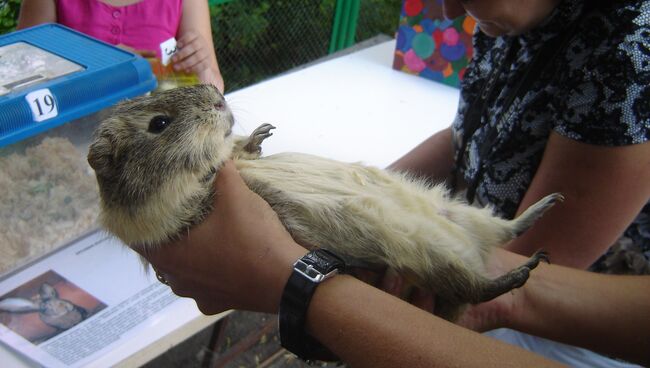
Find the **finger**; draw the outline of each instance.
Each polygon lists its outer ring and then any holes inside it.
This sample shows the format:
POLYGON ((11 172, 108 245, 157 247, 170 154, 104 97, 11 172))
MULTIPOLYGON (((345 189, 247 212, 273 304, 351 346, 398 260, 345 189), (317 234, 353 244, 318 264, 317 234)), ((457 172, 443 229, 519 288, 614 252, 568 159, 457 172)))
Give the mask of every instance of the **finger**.
POLYGON ((196 42, 196 40, 200 37, 199 33, 198 33, 191 30, 186 32, 180 37, 179 37, 176 44, 178 48, 182 48, 192 43, 196 42))
POLYGON ((176 64, 181 62, 188 57, 193 54, 197 51, 196 48, 195 48, 190 45, 181 49, 177 49, 177 50, 172 56, 171 61, 175 63, 176 64))
POLYGON ((200 40, 198 34, 188 34, 183 37, 177 41, 176 45, 177 51, 174 56, 177 60, 181 60, 185 58, 193 53, 198 49, 200 49, 200 40))
POLYGON ((463 314, 455 321, 455 323, 461 326, 469 329, 476 330, 478 329, 477 317, 475 315, 471 310, 472 306, 469 307, 469 308, 465 310, 463 314))
POLYGON ((197 73, 208 68, 209 66, 207 54, 204 52, 199 50, 195 50, 197 51, 179 61, 174 63, 174 70, 184 70, 187 72, 191 71, 197 73))
MULTIPOLYGON (((192 256, 188 254, 187 236, 184 236, 176 240, 175 239, 173 244, 161 244, 155 247, 149 246, 136 246, 130 247, 150 264, 154 271, 165 276, 170 273, 175 273, 175 267, 179 264, 183 264, 192 256)), ((165 278, 169 281, 168 277, 165 278)))
POLYGON ((432 293, 425 290, 416 288, 412 293, 409 302, 419 308, 431 313, 433 313, 435 309, 435 299, 432 293))
POLYGON ((239 174, 235 165, 232 160, 226 160, 220 169, 216 178, 214 182, 215 187, 217 191, 227 189, 225 188, 238 190, 243 188, 241 186, 247 186, 239 174))
POLYGON ((216 301, 205 302, 201 300, 195 300, 199 311, 205 315, 212 315, 220 313, 232 309, 228 306, 223 304, 216 301))
POLYGON ((404 279, 392 269, 388 269, 385 274, 381 282, 380 287, 383 290, 395 296, 400 297, 402 296, 404 285, 404 279))
POLYGON ((159 282, 168 286, 170 285, 169 283, 163 274, 158 271, 154 270, 155 274, 156 277, 159 282))
POLYGON ((204 295, 207 290, 199 279, 198 283, 193 279, 192 275, 189 276, 177 273, 173 271, 163 271, 159 268, 154 268, 156 276, 159 282, 168 286, 174 294, 181 297, 196 298, 202 295, 204 295))
POLYGON ((197 295, 196 293, 192 293, 192 292, 186 289, 181 288, 176 284, 169 281, 168 281, 167 285, 168 285, 174 294, 180 297, 183 297, 192 298, 197 295))
POLYGON ((359 268, 355 268, 350 270, 350 274, 356 278, 368 284, 373 285, 377 285, 383 280, 382 273, 368 269, 359 268))

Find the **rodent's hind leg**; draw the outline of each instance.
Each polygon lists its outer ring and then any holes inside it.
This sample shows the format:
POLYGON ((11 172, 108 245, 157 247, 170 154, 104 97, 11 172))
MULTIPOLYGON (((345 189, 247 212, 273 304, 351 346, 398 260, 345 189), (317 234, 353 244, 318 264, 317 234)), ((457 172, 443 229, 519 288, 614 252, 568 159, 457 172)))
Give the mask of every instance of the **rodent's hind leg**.
POLYGON ((475 304, 485 302, 493 299, 516 288, 522 287, 529 277, 530 271, 537 267, 540 261, 548 262, 548 255, 544 250, 539 250, 534 254, 532 255, 526 263, 519 267, 514 269, 507 273, 493 280, 488 280, 482 288, 482 292, 477 295, 475 300, 470 300, 470 303, 475 304))
POLYGON ((251 133, 250 136, 241 138, 236 140, 233 152, 233 158, 238 159, 256 159, 260 157, 262 150, 261 145, 264 140, 272 135, 271 130, 276 128, 270 124, 262 124, 251 133))
MULTIPOLYGON (((456 321, 461 314, 468 303, 473 304, 477 304, 491 300, 516 288, 522 287, 528 279, 531 270, 537 267, 540 261, 548 262, 548 257, 546 252, 540 250, 530 257, 528 261, 524 264, 493 280, 487 278, 481 277, 475 282, 473 286, 467 288, 465 293, 457 293, 450 295, 436 294, 435 301, 435 314, 449 321, 456 321)), ((463 284, 460 279, 458 284, 463 284)))

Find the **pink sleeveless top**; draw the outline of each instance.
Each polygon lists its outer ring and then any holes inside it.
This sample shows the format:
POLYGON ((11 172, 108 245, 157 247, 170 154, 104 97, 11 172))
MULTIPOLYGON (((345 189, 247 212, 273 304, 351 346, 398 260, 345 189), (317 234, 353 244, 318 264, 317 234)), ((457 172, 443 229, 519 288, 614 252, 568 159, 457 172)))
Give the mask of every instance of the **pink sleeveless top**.
POLYGON ((59 23, 96 38, 114 45, 123 44, 137 50, 151 50, 156 52, 157 56, 161 57, 160 44, 168 39, 176 36, 182 13, 182 0, 143 0, 127 6, 117 7, 109 5, 98 0, 56 0, 57 14, 57 19, 59 23))

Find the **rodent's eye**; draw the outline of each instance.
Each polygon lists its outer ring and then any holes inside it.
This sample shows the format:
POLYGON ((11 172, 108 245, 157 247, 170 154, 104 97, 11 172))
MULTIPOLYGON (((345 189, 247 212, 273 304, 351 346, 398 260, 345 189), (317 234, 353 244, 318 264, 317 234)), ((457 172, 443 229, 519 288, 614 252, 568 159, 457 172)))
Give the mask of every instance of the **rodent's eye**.
POLYGON ((153 117, 150 121, 148 129, 149 132, 157 134, 162 132, 171 122, 171 118, 167 116, 162 115, 158 115, 158 116, 153 117))

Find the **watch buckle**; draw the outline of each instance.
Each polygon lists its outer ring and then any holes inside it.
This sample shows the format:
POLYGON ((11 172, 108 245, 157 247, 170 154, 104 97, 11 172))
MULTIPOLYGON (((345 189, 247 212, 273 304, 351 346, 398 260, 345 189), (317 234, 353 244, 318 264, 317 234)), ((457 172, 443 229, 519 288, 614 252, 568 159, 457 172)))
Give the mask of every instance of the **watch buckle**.
POLYGON ((314 282, 319 283, 332 276, 338 273, 338 269, 335 269, 328 273, 324 274, 315 268, 311 265, 299 259, 294 264, 294 270, 301 274, 306 278, 314 282))

